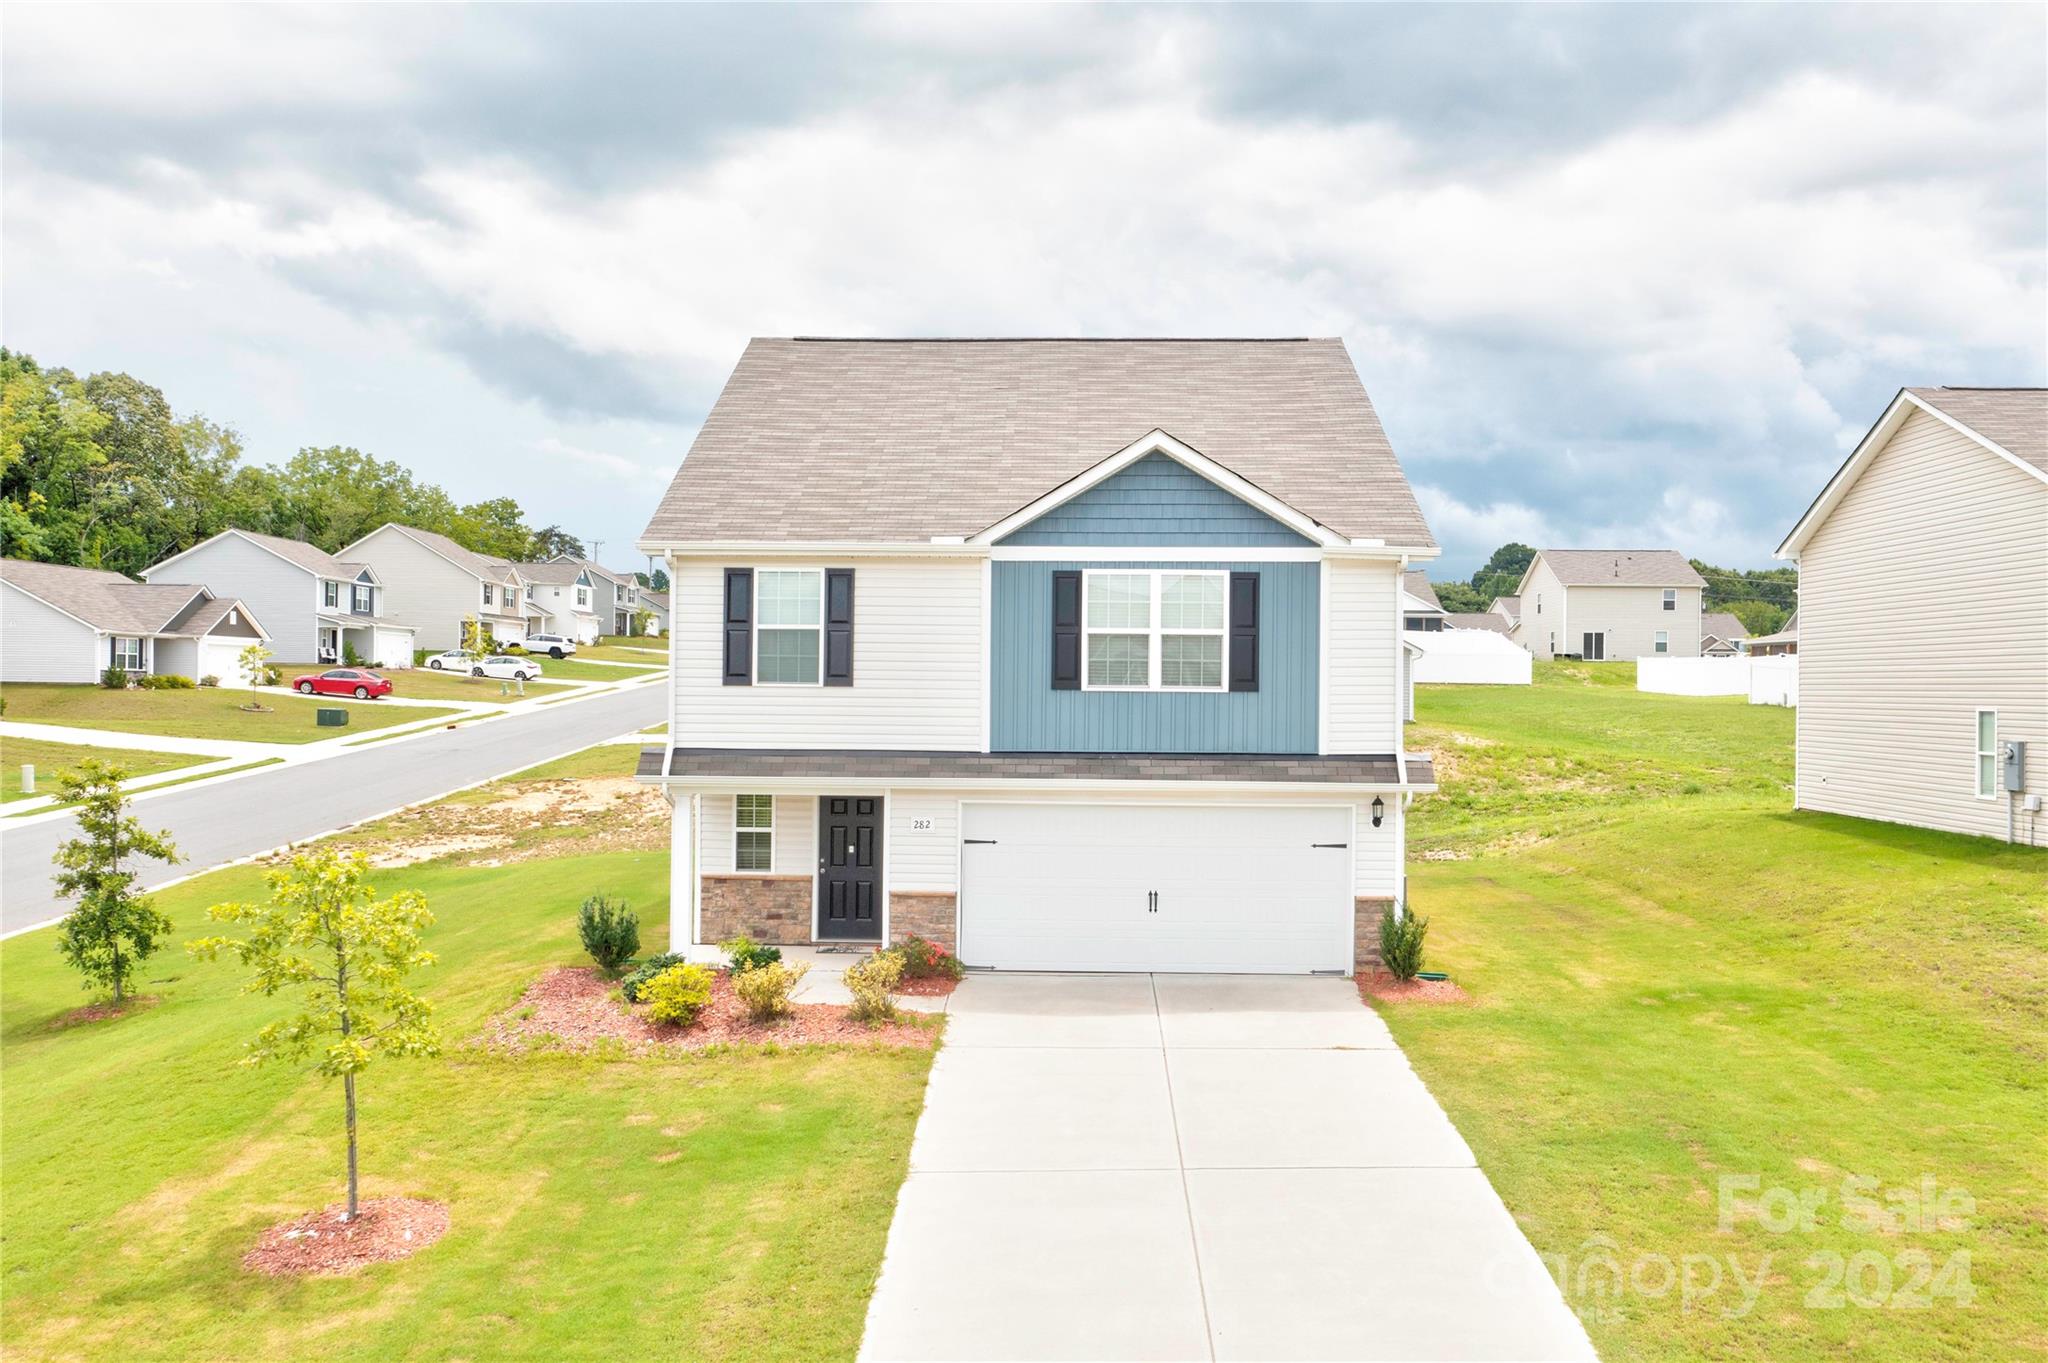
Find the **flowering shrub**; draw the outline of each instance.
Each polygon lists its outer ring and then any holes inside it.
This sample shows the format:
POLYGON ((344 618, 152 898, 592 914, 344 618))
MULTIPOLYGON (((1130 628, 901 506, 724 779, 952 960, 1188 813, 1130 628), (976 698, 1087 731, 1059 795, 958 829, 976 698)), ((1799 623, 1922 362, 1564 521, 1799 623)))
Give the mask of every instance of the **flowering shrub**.
POLYGON ((963 977, 964 967, 957 957, 941 944, 911 934, 896 949, 903 958, 903 976, 908 979, 943 978, 957 980, 963 977))

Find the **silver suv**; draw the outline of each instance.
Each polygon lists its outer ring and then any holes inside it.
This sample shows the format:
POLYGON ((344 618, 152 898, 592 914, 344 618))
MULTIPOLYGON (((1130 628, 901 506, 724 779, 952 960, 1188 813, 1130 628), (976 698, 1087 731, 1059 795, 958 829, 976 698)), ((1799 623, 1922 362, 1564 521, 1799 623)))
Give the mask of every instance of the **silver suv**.
POLYGON ((530 653, 544 653, 553 658, 560 659, 577 652, 577 642, 571 637, 548 634, 530 634, 522 642, 522 646, 530 653))

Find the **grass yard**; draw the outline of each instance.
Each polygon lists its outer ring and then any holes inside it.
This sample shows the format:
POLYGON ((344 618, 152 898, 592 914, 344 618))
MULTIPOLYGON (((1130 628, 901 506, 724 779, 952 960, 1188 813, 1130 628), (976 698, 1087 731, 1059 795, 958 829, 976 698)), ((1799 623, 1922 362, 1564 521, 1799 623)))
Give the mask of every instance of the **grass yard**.
POLYGON ((620 683, 643 678, 664 670, 665 660, 643 656, 635 658, 621 658, 616 661, 644 664, 640 666, 618 666, 584 660, 587 656, 601 652, 594 649, 584 649, 575 657, 559 660, 543 656, 536 658, 542 667, 544 680, 620 683))
POLYGON ((51 742, 43 740, 0 736, 0 804, 55 794, 59 776, 90 757, 121 767, 132 777, 153 775, 217 760, 203 755, 161 753, 137 749, 107 748, 51 742), (22 764, 34 764, 37 788, 33 796, 20 790, 22 764))
POLYGON ((291 744, 307 743, 391 725, 423 722, 460 712, 420 707, 379 707, 349 703, 350 725, 342 730, 316 728, 314 703, 296 695, 221 688, 150 691, 140 690, 114 691, 94 686, 16 683, 0 688, 8 719, 128 733, 291 744), (260 696, 268 711, 254 714, 239 708, 260 696))
POLYGON ((595 746, 524 770, 505 779, 512 781, 525 781, 549 779, 578 779, 615 776, 631 777, 635 772, 641 746, 621 743, 595 746))
POLYGON ((2039 1352, 2048 1332, 2048 856, 2037 850, 1790 810, 1792 714, 1736 701, 1645 696, 1633 691, 1633 666, 1538 665, 1533 688, 1419 687, 1410 747, 1437 751, 1447 796, 1419 803, 1412 822, 1411 901, 1431 920, 1430 959, 1473 993, 1471 1005, 1385 1008, 1396 1034, 1542 1255, 1566 1268, 1567 1293, 1606 1359, 1982 1359, 2039 1352), (1877 1229, 1850 1212, 1844 1179, 1876 1180, 1850 1197, 1935 1186, 1974 1198, 1966 1226, 1877 1229), (1811 1225, 1767 1222, 1757 1208, 1772 1197, 1817 1199, 1811 1225), (1727 1187, 1735 1214, 1720 1225, 1724 1177, 1756 1181, 1727 1187), (1608 1263, 1636 1276, 1612 1291, 1608 1263), (1965 1258, 1972 1304, 1956 1300, 1965 1258), (1746 1308, 1738 1271, 1759 1288, 1746 1308))
MULTIPOLYGON (((242 1270, 238 1259, 266 1226, 338 1199, 343 1188, 339 1087, 288 1067, 238 1068, 241 1046, 279 1006, 239 994, 236 971, 167 949, 144 972, 157 1006, 104 1023, 54 1025, 85 998, 45 931, 1 942, 0 1063, 7 1092, 0 1184, 7 1207, 0 1351, 10 1358, 677 1358, 723 1360, 852 1358, 932 1059, 927 1051, 827 1049, 632 1060, 489 1054, 463 1045, 547 965, 583 963, 573 924, 575 904, 599 888, 629 899, 660 950, 666 913, 666 856, 637 850, 474 869, 451 859, 380 873, 379 888, 423 890, 439 918, 428 937, 441 962, 420 976, 446 1040, 442 1059, 380 1063, 360 1085, 365 1196, 407 1194, 445 1200, 452 1213, 448 1236, 413 1259, 338 1279, 274 1280, 242 1270)), ((182 942, 202 931, 205 904, 261 892, 256 869, 234 867, 159 894, 182 942)))

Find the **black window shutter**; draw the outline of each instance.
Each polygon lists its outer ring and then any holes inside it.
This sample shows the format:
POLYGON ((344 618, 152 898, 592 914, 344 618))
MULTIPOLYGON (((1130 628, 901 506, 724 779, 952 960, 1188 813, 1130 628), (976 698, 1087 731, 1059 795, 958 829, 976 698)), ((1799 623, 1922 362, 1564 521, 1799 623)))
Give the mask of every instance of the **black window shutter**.
POLYGON ((1230 577, 1228 675, 1229 690, 1233 692, 1256 692, 1259 688, 1259 574, 1255 572, 1232 572, 1230 577))
POLYGON ((751 685, 752 636, 753 571, 745 568, 727 568, 724 573, 723 625, 724 651, 723 684, 728 685, 751 685))
POLYGON ((828 569, 825 573, 825 618, 823 684, 827 686, 852 686, 853 680, 854 569, 828 569))
POLYGON ((1052 575, 1052 670, 1051 685, 1053 689, 1080 689, 1081 673, 1081 596, 1082 574, 1078 571, 1054 571, 1052 575))

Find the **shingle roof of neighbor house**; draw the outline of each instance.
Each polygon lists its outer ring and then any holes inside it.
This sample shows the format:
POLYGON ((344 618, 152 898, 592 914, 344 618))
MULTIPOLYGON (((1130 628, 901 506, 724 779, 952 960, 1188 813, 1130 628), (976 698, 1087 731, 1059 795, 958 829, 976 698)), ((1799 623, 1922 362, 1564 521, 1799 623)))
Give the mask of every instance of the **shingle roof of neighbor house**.
POLYGON ((515 566, 508 560, 471 551, 445 535, 393 522, 388 527, 401 533, 444 557, 479 578, 497 583, 514 584, 517 580, 515 566))
POLYGON ((1712 636, 1731 643, 1748 637, 1747 628, 1734 615, 1724 612, 1703 613, 1701 621, 1702 637, 1712 636))
POLYGON ((756 338, 743 353, 646 531, 647 542, 762 541, 924 542, 935 536, 972 536, 1159 428, 1339 535, 1426 548, 1435 543, 1345 348, 1338 339, 1250 340, 861 340, 756 338))
POLYGON ((1402 587, 1404 592, 1440 610, 1442 606, 1425 572, 1412 570, 1403 572, 1402 587))
POLYGON ((1911 387, 1905 391, 1998 445, 2038 470, 2048 473, 2048 388, 1911 387))
POLYGON ((1511 619, 1520 619, 1520 597, 1516 595, 1501 595, 1495 597, 1488 609, 1496 611, 1504 609, 1511 619))
POLYGON ((1704 580, 1683 556, 1673 550, 1583 550, 1545 549, 1539 553, 1564 586, 1676 586, 1705 587, 1704 580))
POLYGON ((1512 631, 1509 622, 1498 614, 1490 612, 1470 612, 1450 613, 1446 616, 1448 626, 1455 629, 1473 629, 1486 630, 1505 635, 1512 631))
POLYGON ((516 566, 522 578, 531 583, 560 586, 571 585, 586 571, 579 562, 572 560, 553 560, 539 563, 521 563, 516 566))
MULTIPOLYGON (((23 560, 0 559, 0 579, 102 631, 134 635, 172 632, 172 626, 196 600, 208 594, 197 584, 149 584, 135 582, 119 573, 23 560)), ((180 622, 178 633, 202 633, 204 628, 192 629, 180 622)))

